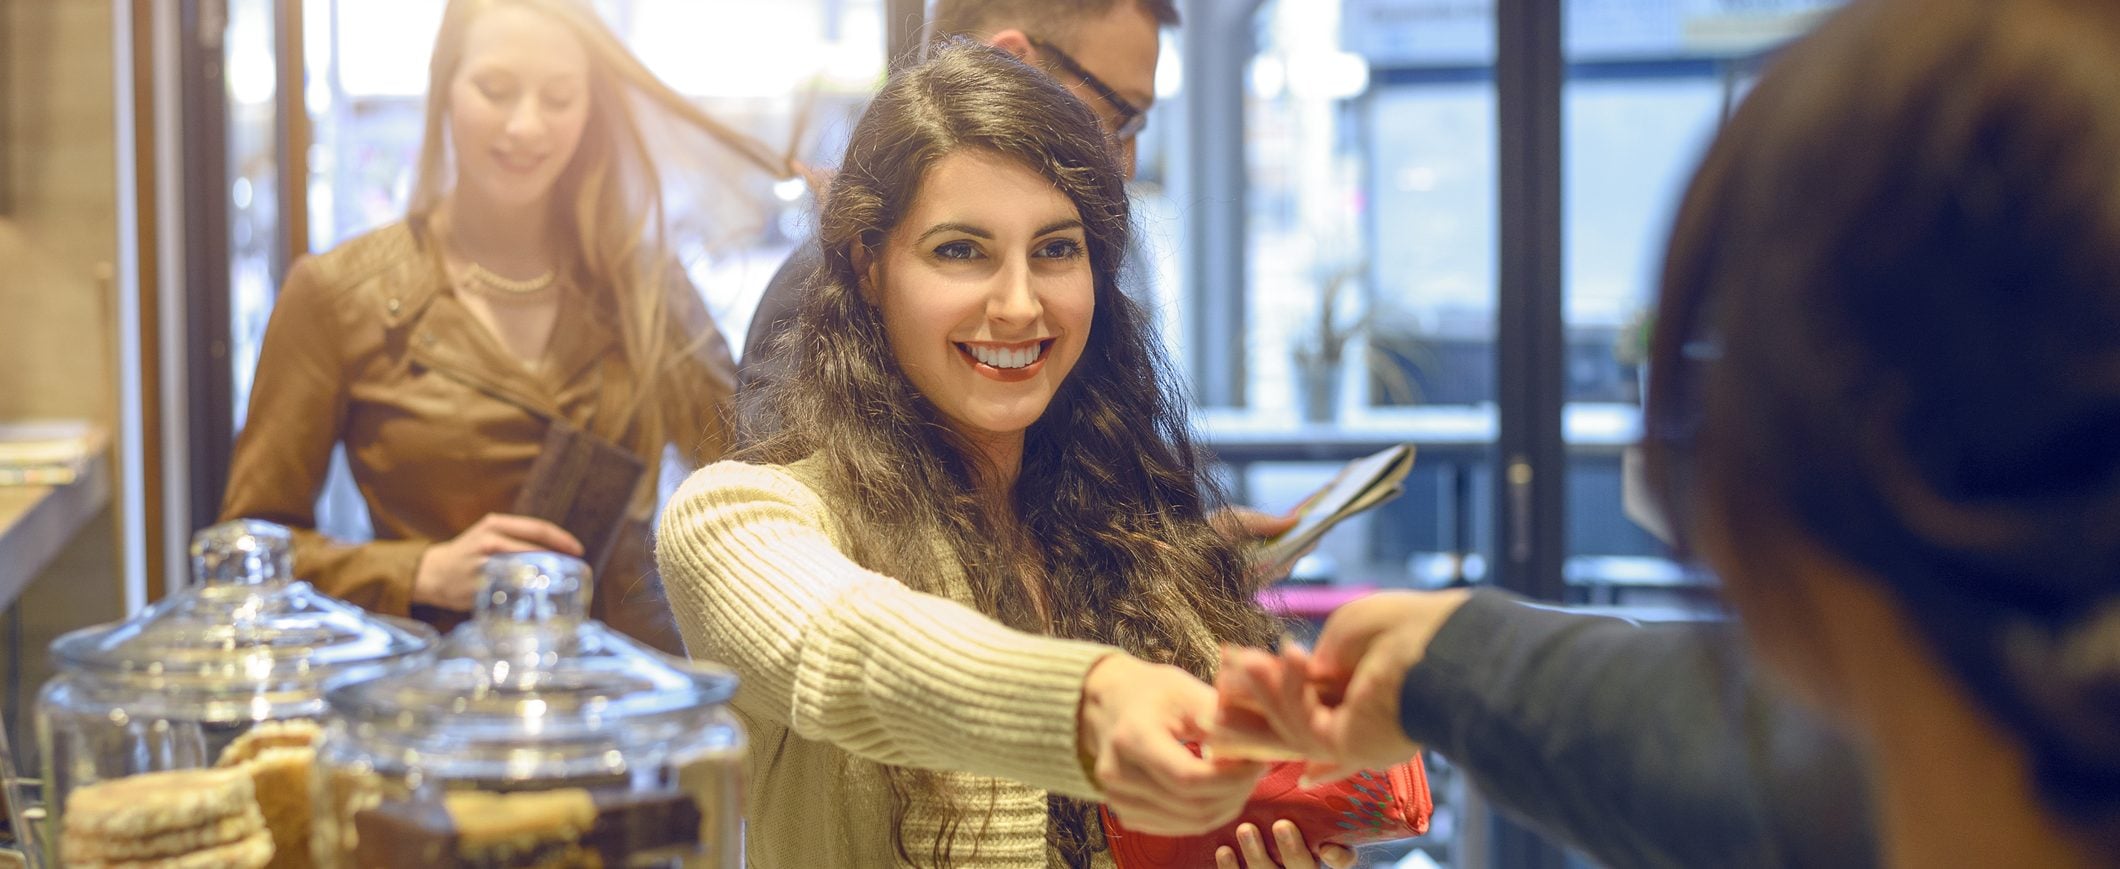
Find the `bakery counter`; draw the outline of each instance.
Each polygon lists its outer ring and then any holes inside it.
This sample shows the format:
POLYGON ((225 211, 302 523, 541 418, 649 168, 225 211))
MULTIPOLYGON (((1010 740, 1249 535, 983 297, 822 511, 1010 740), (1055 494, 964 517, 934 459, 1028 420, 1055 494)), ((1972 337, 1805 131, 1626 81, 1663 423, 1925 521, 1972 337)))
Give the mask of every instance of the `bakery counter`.
POLYGON ((107 458, 99 452, 82 465, 82 470, 72 482, 61 485, 0 486, 0 609, 13 604, 27 587, 109 503, 111 489, 107 458))

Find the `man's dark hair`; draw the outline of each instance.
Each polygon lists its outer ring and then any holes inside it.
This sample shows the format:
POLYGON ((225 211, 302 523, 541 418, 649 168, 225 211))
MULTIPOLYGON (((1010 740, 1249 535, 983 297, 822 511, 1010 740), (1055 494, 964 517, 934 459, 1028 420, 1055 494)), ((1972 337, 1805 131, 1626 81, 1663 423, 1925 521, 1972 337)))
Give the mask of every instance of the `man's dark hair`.
POLYGON ((929 35, 931 39, 961 36, 982 40, 1000 30, 1014 28, 1046 40, 1064 40, 1070 37, 1076 23, 1107 14, 1117 3, 1136 2, 1162 26, 1175 27, 1181 23, 1175 0, 937 0, 931 17, 929 35))

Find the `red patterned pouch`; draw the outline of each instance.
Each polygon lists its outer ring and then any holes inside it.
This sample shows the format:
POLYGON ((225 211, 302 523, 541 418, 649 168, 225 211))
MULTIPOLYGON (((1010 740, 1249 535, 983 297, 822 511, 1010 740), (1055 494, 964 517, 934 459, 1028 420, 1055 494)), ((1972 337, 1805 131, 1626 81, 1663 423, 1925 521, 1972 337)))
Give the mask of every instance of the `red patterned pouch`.
POLYGON ((1243 823, 1252 823, 1259 829, 1270 852, 1278 857, 1278 848, 1270 831, 1274 823, 1283 819, 1294 822, 1313 851, 1326 844, 1355 845, 1425 835, 1433 807, 1422 764, 1418 758, 1386 769, 1365 771, 1338 782, 1306 788, 1297 785, 1306 764, 1300 761, 1273 763, 1236 821, 1203 835, 1184 837, 1155 836, 1126 830, 1106 807, 1100 811, 1111 850, 1118 869, 1159 869, 1163 867, 1214 867, 1217 847, 1237 845, 1236 828, 1243 823))

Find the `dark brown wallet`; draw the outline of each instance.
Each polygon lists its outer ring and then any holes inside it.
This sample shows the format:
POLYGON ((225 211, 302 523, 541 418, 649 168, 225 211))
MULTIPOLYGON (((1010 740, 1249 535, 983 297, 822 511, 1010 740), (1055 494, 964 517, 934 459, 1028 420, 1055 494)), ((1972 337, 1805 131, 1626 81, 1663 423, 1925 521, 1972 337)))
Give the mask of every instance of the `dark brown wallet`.
POLYGON ((635 489, 646 469, 643 461, 629 450, 559 418, 550 421, 543 447, 517 497, 513 512, 555 523, 576 537, 586 549, 584 558, 593 572, 601 573, 627 515, 635 489))

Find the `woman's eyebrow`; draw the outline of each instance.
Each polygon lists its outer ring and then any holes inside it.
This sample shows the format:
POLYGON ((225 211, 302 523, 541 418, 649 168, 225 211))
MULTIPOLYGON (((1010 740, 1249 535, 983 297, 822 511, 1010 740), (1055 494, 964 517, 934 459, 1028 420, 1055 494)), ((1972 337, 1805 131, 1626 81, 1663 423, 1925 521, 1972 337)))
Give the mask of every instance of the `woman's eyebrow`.
MULTIPOLYGON (((953 222, 945 222, 934 225, 915 240, 916 244, 923 242, 930 237, 941 233, 956 232, 991 241, 995 236, 990 230, 968 224, 953 222)), ((1038 229, 1033 235, 1040 236, 1071 229, 1080 229, 1086 225, 1078 218, 1069 218, 1054 222, 1038 229)))
POLYGON ((933 226, 916 239, 915 244, 923 242, 930 237, 939 234, 949 232, 957 232, 973 236, 982 239, 991 240, 995 237, 991 232, 982 228, 966 224, 950 222, 944 222, 933 226))

